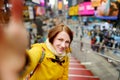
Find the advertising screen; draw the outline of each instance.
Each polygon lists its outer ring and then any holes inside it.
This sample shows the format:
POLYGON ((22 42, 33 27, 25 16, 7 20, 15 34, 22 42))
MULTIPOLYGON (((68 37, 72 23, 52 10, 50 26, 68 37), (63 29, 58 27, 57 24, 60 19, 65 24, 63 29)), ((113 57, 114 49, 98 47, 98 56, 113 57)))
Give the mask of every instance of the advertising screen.
POLYGON ((39 6, 35 6, 35 15, 37 16, 44 15, 45 14, 45 10, 44 7, 39 6))
POLYGON ((78 15, 78 5, 74 6, 73 6, 69 8, 69 15, 72 16, 78 15))
POLYGON ((91 6, 91 2, 82 2, 84 3, 80 3, 79 6, 79 15, 94 15, 94 7, 91 6))
POLYGON ((41 6, 45 6, 45 0, 32 0, 32 2, 41 6))
POLYGON ((40 0, 40 6, 45 6, 45 0, 40 0))
POLYGON ((58 10, 62 10, 63 5, 62 1, 58 1, 58 10))
POLYGON ((97 18, 105 19, 116 20, 118 15, 119 10, 118 7, 119 6, 117 2, 116 1, 112 1, 112 2, 109 0, 102 0, 100 4, 100 6, 98 6, 96 11, 95 12, 95 16, 99 17, 97 18))
POLYGON ((40 4, 40 0, 32 0, 32 2, 37 3, 35 4, 40 4))
POLYGON ((101 0, 91 0, 91 3, 93 7, 101 6, 100 5, 101 0))

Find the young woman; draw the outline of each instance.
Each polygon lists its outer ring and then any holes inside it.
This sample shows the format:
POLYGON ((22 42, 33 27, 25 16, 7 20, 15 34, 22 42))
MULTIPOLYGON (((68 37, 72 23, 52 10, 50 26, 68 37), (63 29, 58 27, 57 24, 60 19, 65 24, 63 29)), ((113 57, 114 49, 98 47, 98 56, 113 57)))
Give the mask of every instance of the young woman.
POLYGON ((61 25, 58 25, 50 30, 48 34, 48 40, 47 38, 46 42, 42 43, 38 43, 34 44, 30 50, 28 50, 28 55, 30 60, 30 64, 29 65, 26 69, 26 70, 25 74, 29 74, 32 70, 33 71, 30 77, 30 80, 68 80, 68 70, 69 62, 68 53, 70 53, 70 45, 73 39, 73 34, 71 30, 65 25, 63 24, 59 24, 61 25), (42 62, 41 60, 42 57, 42 62))
MULTIPOLYGON (((71 51, 69 50, 71 42, 73 38, 73 36, 72 32, 67 26, 63 25, 59 25, 55 27, 49 31, 48 38, 45 43, 38 44, 34 44, 31 49, 26 51, 28 44, 28 34, 23 23, 22 14, 23 3, 22 0, 10 0, 12 5, 11 10, 10 8, 11 13, 8 21, 7 22, 3 22, 7 20, 5 20, 5 16, 1 18, 0 19, 0 32, 1 30, 0 39, 0 80, 19 80, 19 78, 23 78, 24 77, 32 71, 34 72, 31 75, 30 80, 56 80, 60 79, 63 80, 67 80, 68 78, 68 68, 69 60, 67 54, 71 51)), ((0 6, 1 9, 4 6, 0 6)))

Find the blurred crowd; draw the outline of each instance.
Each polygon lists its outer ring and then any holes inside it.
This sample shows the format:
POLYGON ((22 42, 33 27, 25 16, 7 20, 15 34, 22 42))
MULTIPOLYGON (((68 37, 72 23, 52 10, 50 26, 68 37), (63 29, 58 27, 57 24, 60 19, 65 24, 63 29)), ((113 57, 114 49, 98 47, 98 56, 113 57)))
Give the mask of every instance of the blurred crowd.
POLYGON ((104 28, 103 30, 91 30, 89 36, 90 34, 91 40, 91 46, 92 50, 103 53, 104 55, 104 50, 107 49, 115 50, 114 51, 115 53, 117 49, 118 51, 120 48, 120 32, 113 29, 112 30, 108 30, 104 28))

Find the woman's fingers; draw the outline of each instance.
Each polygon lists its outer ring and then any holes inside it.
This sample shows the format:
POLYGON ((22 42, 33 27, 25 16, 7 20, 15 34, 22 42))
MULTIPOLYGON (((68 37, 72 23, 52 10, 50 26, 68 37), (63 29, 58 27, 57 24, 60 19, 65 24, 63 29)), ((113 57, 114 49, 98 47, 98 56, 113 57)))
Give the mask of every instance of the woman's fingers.
POLYGON ((15 22, 12 18, 8 26, 8 27, 5 28, 5 31, 6 39, 9 44, 10 45, 17 48, 17 47, 20 48, 18 47, 25 48, 28 46, 28 33, 23 23, 21 22, 15 22))

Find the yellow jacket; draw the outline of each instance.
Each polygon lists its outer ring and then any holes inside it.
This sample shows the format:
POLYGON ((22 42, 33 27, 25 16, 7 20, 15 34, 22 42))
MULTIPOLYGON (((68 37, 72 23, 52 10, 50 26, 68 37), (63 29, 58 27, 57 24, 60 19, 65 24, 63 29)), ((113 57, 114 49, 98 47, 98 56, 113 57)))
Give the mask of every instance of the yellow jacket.
POLYGON ((39 44, 34 44, 30 50, 28 51, 28 55, 30 59, 30 63, 27 67, 25 73, 26 74, 27 74, 34 70, 38 63, 39 63, 39 64, 33 75, 31 76, 30 80, 68 80, 68 68, 69 62, 68 58, 69 60, 68 56, 66 56, 61 60, 65 60, 65 62, 61 65, 56 62, 52 62, 51 59, 55 59, 55 57, 52 52, 48 49, 45 43, 41 43, 39 44), (42 52, 42 48, 44 48, 44 51, 45 55, 43 60, 40 64, 39 61, 41 57, 42 52))

